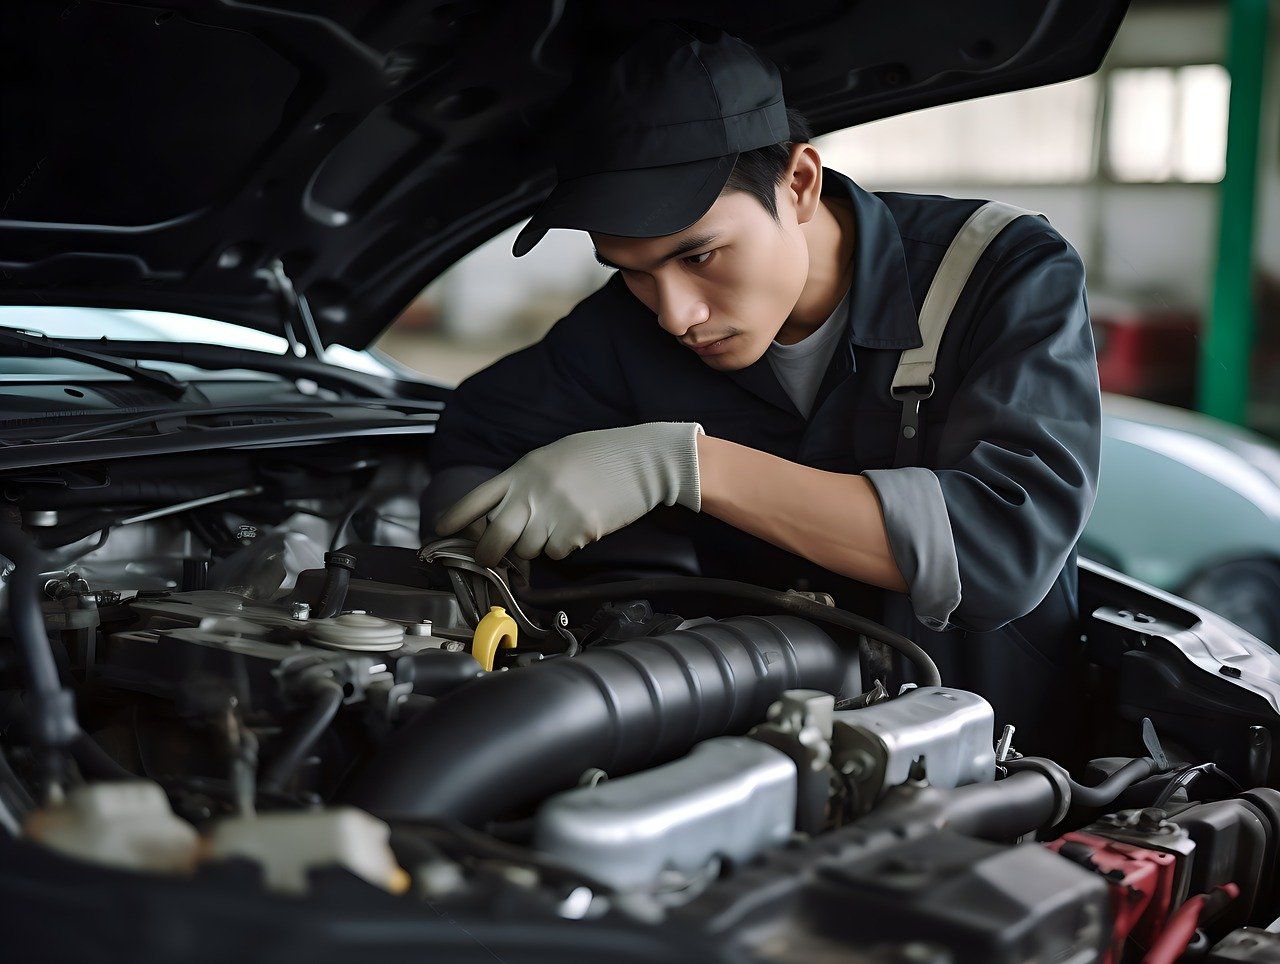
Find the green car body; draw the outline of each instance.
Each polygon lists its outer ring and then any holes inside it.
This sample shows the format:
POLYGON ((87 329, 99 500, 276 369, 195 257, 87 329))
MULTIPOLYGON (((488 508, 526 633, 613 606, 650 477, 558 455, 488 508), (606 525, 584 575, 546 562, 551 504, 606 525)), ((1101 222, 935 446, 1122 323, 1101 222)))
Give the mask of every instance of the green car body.
POLYGON ((1280 637, 1280 448, 1263 436, 1196 413, 1122 396, 1105 396, 1099 494, 1081 543, 1081 554, 1162 589, 1181 595, 1224 615, 1273 646, 1280 637))

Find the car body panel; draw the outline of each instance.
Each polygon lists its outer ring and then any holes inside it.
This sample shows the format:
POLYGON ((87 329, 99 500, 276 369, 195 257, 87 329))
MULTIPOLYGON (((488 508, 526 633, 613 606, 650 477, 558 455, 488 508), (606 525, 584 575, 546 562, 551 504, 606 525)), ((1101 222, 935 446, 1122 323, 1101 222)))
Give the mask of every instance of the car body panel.
POLYGON ((1179 591, 1198 574, 1227 562, 1245 559, 1280 559, 1280 455, 1272 444, 1256 434, 1201 415, 1135 399, 1105 397, 1099 494, 1081 544, 1081 552, 1161 589, 1179 591))

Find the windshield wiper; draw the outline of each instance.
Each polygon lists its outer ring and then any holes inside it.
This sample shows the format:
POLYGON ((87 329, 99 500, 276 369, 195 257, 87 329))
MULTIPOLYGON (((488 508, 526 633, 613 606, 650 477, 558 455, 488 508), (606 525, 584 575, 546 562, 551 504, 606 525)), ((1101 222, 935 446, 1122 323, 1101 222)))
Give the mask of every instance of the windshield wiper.
POLYGON ((268 403, 213 406, 151 412, 88 427, 73 433, 37 440, 41 443, 59 443, 89 439, 136 427, 148 427, 158 423, 187 422, 194 418, 214 416, 239 415, 253 416, 323 414, 330 409, 354 408, 403 409, 413 413, 438 413, 443 407, 442 403, 430 401, 358 399, 342 399, 287 403, 268 403))
POLYGON ((0 329, 0 356, 21 357, 58 357, 73 360, 105 370, 123 374, 136 381, 155 388, 171 398, 180 399, 186 392, 189 385, 165 372, 144 368, 136 363, 87 349, 76 347, 51 339, 47 335, 21 332, 10 329, 0 329))

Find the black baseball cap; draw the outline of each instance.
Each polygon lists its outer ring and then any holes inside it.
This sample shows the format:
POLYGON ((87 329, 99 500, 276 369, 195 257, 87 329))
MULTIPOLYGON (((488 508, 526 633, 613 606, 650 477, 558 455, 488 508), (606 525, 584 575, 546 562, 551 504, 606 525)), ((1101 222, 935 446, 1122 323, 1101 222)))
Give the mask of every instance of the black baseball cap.
POLYGON ((512 253, 519 258, 533 248, 551 227, 564 227, 629 237, 657 237, 684 230, 707 212, 721 192, 740 153, 790 139, 780 74, 776 66, 746 43, 711 25, 661 20, 647 24, 616 60, 587 76, 568 97, 555 133, 557 185, 515 240, 512 253))

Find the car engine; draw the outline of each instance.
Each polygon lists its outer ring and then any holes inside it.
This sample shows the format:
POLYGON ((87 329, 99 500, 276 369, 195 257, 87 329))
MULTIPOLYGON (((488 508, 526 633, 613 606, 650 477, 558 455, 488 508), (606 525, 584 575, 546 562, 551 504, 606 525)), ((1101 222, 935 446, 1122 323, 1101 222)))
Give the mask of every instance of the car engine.
POLYGON ((525 959, 967 961, 1276 960, 1229 956, 1236 947, 1278 952, 1280 800, 1272 743, 1280 718, 1280 657, 1233 625, 1094 566, 1081 569, 1092 732, 1080 733, 1081 767, 1018 753, 1016 733, 980 694, 948 686, 916 644, 820 596, 682 576, 531 589, 522 565, 478 566, 464 538, 420 544, 410 465, 356 465, 361 485, 263 506, 262 489, 240 481, 198 491, 142 491, 104 507, 44 478, 11 484, 0 529, 6 620, 0 699, 0 897, 6 940, 60 959, 214 959, 257 945, 269 920, 290 957, 417 959, 424 943, 445 959, 525 959), (56 936, 30 922, 73 909, 77 925, 56 936), (106 886, 132 913, 117 914, 97 896, 106 886), (159 917, 184 926, 142 928, 159 917))

